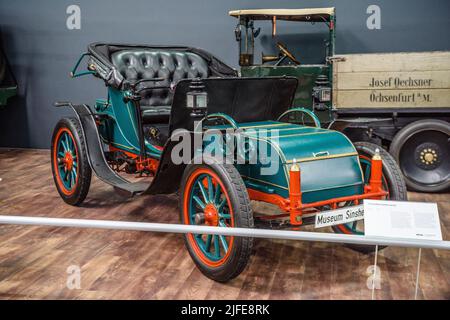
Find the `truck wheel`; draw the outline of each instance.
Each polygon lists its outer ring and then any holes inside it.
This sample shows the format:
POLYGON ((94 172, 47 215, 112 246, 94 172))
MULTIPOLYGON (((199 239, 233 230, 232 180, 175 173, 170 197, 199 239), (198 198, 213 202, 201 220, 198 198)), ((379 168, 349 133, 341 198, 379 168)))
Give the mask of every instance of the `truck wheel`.
POLYGON ((88 193, 90 185, 92 172, 88 162, 86 148, 84 142, 83 132, 80 124, 78 120, 74 118, 63 118, 57 124, 54 130, 51 146, 51 158, 53 178, 57 189, 61 197, 66 203, 76 206, 82 203, 88 193))
MULTIPOLYGON (((383 189, 389 192, 388 196, 384 199, 397 200, 402 201, 407 200, 407 193, 406 186, 399 168, 393 157, 379 146, 375 144, 367 142, 356 142, 354 144, 359 156, 365 184, 369 184, 371 165, 371 160, 377 149, 379 149, 383 164, 382 177, 383 185, 383 189)), ((333 226, 332 225, 333 232, 340 233, 362 235, 364 234, 363 220, 359 220, 351 223, 333 226)), ((369 253, 374 251, 374 246, 358 245, 346 245, 349 247, 357 251, 365 253, 369 253)), ((379 249, 383 249, 385 247, 379 247, 379 249)))
MULTIPOLYGON (((180 217, 183 224, 230 227, 252 228, 254 225, 252 212, 249 197, 242 178, 233 165, 210 164, 190 164, 186 168, 182 178, 180 189, 181 193, 180 200, 180 217)), ((191 257, 201 272, 211 279, 220 282, 226 282, 238 276, 245 268, 250 258, 253 242, 253 238, 223 236, 219 235, 184 234, 185 243, 191 257)))
POLYGON ((438 192, 447 190, 450 186, 450 124, 444 121, 431 119, 427 119, 414 122, 401 129, 394 138, 391 144, 389 151, 398 162, 404 176, 407 185, 410 190, 425 192, 438 192))

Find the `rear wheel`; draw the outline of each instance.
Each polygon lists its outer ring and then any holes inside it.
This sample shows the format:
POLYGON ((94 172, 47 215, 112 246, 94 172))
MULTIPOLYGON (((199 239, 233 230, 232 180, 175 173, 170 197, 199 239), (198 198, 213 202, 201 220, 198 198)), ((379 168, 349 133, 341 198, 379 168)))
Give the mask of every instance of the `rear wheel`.
POLYGON ((438 192, 447 190, 450 186, 450 124, 444 121, 431 119, 427 119, 414 122, 408 125, 398 132, 391 143, 390 152, 397 161, 402 171, 407 185, 410 190, 425 192, 438 192))
MULTIPOLYGON (((358 152, 365 184, 369 184, 372 158, 376 151, 376 149, 379 149, 383 164, 382 173, 382 188, 390 193, 383 199, 404 201, 402 200, 407 200, 407 193, 406 186, 399 168, 392 156, 376 144, 365 142, 356 142, 354 145, 358 152)), ((364 235, 364 220, 359 220, 347 224, 337 225, 332 227, 333 231, 337 233, 364 235)), ((368 253, 374 250, 374 246, 358 245, 349 245, 347 246, 359 252, 368 253)))
MULTIPOLYGON (((250 228, 254 227, 252 212, 248 195, 242 179, 233 165, 210 164, 192 164, 187 166, 181 182, 180 213, 182 224, 202 225, 224 227, 233 227, 250 228)), ((253 238, 223 236, 221 235, 185 234, 185 241, 188 251, 198 268, 208 277, 216 281, 225 282, 238 276, 245 268, 250 258, 253 242, 253 238)))
POLYGON ((80 124, 78 120, 73 118, 63 118, 57 124, 54 130, 51 147, 51 159, 53 176, 56 187, 62 199, 67 203, 73 205, 78 205, 82 203, 86 196, 89 190, 91 179, 91 168, 88 162, 86 148, 84 143, 83 132, 80 124))

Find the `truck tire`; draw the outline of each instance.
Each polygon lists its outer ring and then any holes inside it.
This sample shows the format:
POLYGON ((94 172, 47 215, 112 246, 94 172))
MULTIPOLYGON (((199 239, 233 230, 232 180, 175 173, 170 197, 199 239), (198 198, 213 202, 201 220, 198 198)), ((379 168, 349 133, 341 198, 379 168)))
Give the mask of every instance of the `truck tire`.
MULTIPOLYGON (((239 173, 233 165, 213 164, 191 164, 187 166, 181 179, 180 214, 181 223, 186 224, 205 225, 210 226, 252 228, 254 227, 253 215, 249 197, 244 183, 239 173)), ((238 276, 245 268, 250 258, 253 244, 253 238, 243 237, 233 237, 217 235, 185 234, 184 237, 186 246, 192 259, 201 272, 211 279, 220 282, 226 282, 238 276)))
POLYGON ((411 123, 400 130, 396 135, 391 143, 389 152, 393 155, 400 167, 405 179, 408 189, 421 192, 441 192, 450 188, 450 124, 446 121, 431 119, 425 119, 411 123))

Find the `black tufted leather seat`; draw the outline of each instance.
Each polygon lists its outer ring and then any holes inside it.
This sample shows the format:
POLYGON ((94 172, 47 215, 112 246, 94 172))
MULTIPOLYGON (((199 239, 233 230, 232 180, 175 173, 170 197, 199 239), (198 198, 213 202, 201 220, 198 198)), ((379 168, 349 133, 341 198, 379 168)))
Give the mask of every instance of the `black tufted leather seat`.
POLYGON ((154 78, 163 78, 163 81, 153 83, 149 82, 144 85, 149 87, 154 86, 167 86, 167 89, 158 89, 145 91, 141 100, 141 107, 144 123, 168 123, 169 119, 173 95, 173 91, 168 88, 174 86, 179 80, 195 78, 207 78, 210 74, 208 63, 199 55, 191 52, 181 51, 166 49, 141 49, 137 50, 122 50, 115 52, 111 55, 111 61, 124 78, 128 80, 134 80, 154 78))

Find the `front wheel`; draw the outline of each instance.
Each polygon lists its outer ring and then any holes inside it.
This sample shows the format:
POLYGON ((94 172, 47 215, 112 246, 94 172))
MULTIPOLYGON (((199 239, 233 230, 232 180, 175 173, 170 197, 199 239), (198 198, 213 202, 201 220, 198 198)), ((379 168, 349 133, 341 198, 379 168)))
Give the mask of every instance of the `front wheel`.
POLYGON ((63 118, 57 124, 54 130, 51 146, 51 160, 53 177, 57 189, 62 199, 67 203, 75 206, 81 204, 85 198, 89 190, 91 179, 92 171, 88 161, 86 148, 80 122, 74 118, 63 118))
MULTIPOLYGON (((235 167, 231 165, 213 164, 191 164, 187 166, 183 175, 180 188, 181 193, 180 200, 180 217, 183 224, 202 225, 221 227, 231 227, 252 228, 254 224, 250 201, 243 181, 235 167)), ((193 234, 185 234, 185 243, 191 257, 201 272, 211 279, 220 282, 226 282, 238 276, 245 268, 250 258, 253 242, 252 238, 217 235, 193 234)))
MULTIPOLYGON (((388 191, 388 195, 383 200, 394 200, 403 201, 407 200, 407 193, 406 186, 401 173, 400 169, 392 156, 376 144, 365 142, 356 142, 354 144, 358 153, 365 184, 369 183, 371 168, 372 157, 376 153, 376 149, 379 149, 382 160, 382 186, 385 191, 388 191)), ((363 219, 346 224, 332 226, 333 231, 337 233, 364 235, 364 230, 363 219)), ((358 245, 348 245, 348 247, 360 252, 367 253, 374 250, 374 246, 358 245)))

